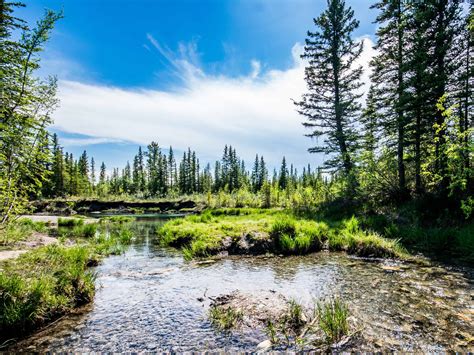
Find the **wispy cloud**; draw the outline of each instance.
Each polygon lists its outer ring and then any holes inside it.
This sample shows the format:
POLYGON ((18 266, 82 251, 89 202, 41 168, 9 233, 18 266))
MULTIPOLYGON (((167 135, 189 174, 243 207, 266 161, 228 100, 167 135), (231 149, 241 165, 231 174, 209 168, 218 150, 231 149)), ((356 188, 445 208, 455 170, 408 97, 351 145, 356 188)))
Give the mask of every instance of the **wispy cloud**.
MULTIPOLYGON (((77 81, 60 81, 61 108, 55 114, 56 129, 96 137, 98 143, 102 139, 129 141, 144 145, 156 139, 164 148, 170 145, 178 149, 184 149, 189 146, 196 150, 203 160, 211 161, 219 157, 224 144, 232 144, 249 164, 256 153, 263 154, 272 165, 278 165, 282 156, 300 166, 310 162, 314 165, 320 164, 323 159, 305 152, 312 142, 304 136, 305 131, 301 124, 302 118, 296 112, 291 99, 299 99, 305 89, 304 74, 304 63, 299 56, 302 51, 302 45, 297 43, 292 48, 293 65, 287 70, 262 70, 262 64, 255 60, 249 63, 249 74, 238 78, 206 74, 199 64, 199 54, 195 43, 181 44, 176 52, 161 44, 153 36, 148 35, 149 42, 184 82, 181 89, 173 92, 149 90, 127 90, 109 86, 85 84, 77 81)), ((360 61, 365 66, 373 54, 371 38, 364 38, 366 48, 360 61)))
POLYGON ((77 146, 85 146, 101 144, 114 143, 121 143, 124 141, 120 139, 105 138, 97 137, 93 137, 91 138, 62 138, 61 141, 61 145, 64 146, 68 147, 77 146))

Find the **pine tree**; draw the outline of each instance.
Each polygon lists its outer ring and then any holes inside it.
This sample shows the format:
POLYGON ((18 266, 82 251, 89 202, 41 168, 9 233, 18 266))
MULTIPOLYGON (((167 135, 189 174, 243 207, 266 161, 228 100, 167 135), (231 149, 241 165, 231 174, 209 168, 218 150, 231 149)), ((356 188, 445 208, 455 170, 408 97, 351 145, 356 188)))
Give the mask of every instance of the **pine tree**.
POLYGON ((51 196, 62 196, 65 194, 64 183, 64 160, 63 153, 62 149, 59 144, 57 134, 53 134, 52 142, 53 146, 52 151, 53 156, 52 173, 52 181, 51 196))
POLYGON ((372 6, 380 11, 376 20, 380 25, 377 34, 377 41, 376 48, 379 53, 371 62, 373 69, 372 80, 374 84, 374 97, 378 98, 377 104, 385 131, 385 135, 388 139, 387 145, 396 147, 396 153, 398 169, 398 188, 402 197, 406 194, 406 155, 405 150, 407 143, 406 90, 405 78, 407 67, 405 60, 406 53, 405 34, 407 30, 407 6, 405 0, 382 0, 372 6), (395 137, 394 142, 391 137, 395 137))
POLYGON ((263 187, 263 186, 268 180, 268 171, 266 167, 265 161, 263 156, 260 157, 259 172, 258 184, 259 190, 263 187))
POLYGON ((278 185, 280 189, 286 189, 286 188, 288 185, 288 171, 285 157, 283 157, 278 180, 278 185))
POLYGON ((95 161, 93 157, 91 159, 90 168, 91 166, 90 176, 91 186, 93 191, 95 190, 96 180, 95 163, 95 161))
POLYGON ((251 175, 251 182, 252 190, 255 192, 259 191, 259 161, 258 153, 255 158, 255 159, 251 175))
POLYGON ((170 145, 168 159, 169 179, 169 188, 172 192, 174 190, 175 186, 177 183, 177 170, 176 163, 173 150, 171 146, 170 145))
POLYGON ((316 32, 308 32, 303 58, 308 59, 310 65, 305 68, 305 78, 309 92, 303 95, 302 101, 296 103, 299 113, 307 117, 304 126, 312 130, 307 136, 314 138, 324 136, 324 144, 310 148, 308 152, 332 154, 333 158, 325 162, 326 167, 332 169, 342 168, 352 189, 356 186, 354 171, 354 153, 357 147, 357 135, 354 127, 355 119, 359 117, 360 105, 357 100, 362 96, 355 92, 361 87, 360 78, 363 67, 353 68, 354 61, 361 55, 364 43, 356 43, 351 36, 353 31, 359 26, 359 22, 354 19, 354 13, 352 9, 346 6, 344 0, 327 0, 328 8, 314 21, 316 32))

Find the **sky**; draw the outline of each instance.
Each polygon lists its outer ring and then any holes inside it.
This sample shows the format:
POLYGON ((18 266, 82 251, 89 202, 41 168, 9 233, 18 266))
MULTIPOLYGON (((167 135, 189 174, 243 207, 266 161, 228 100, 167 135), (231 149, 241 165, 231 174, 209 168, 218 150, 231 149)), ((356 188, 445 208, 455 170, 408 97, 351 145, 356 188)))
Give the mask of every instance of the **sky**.
MULTIPOLYGON (((32 24, 48 9, 63 11, 64 17, 57 24, 43 53, 40 76, 54 75, 58 77, 60 106, 53 115, 54 123, 50 130, 57 133, 64 148, 77 156, 85 149, 98 162, 104 161, 108 169, 124 166, 127 160, 132 160, 139 147, 156 140, 165 149, 172 145, 178 156, 189 147, 195 150, 202 164, 220 159, 225 144, 232 145, 250 168, 256 154, 263 155, 271 167, 278 167, 283 156, 297 167, 322 165, 324 156, 306 153, 313 143, 302 125, 303 118, 297 114, 292 100, 298 100, 305 90, 304 73, 305 63, 300 59, 306 34, 314 26, 312 20, 324 10, 327 1, 321 0, 32 0, 26 0, 26 7, 17 11, 17 15, 32 24)), ((353 8, 360 25, 353 35, 364 44, 364 52, 358 62, 365 67, 374 53, 373 46, 376 11, 369 9, 372 0, 345 0, 353 8)), ((367 84, 369 73, 367 69, 362 80, 367 84)))

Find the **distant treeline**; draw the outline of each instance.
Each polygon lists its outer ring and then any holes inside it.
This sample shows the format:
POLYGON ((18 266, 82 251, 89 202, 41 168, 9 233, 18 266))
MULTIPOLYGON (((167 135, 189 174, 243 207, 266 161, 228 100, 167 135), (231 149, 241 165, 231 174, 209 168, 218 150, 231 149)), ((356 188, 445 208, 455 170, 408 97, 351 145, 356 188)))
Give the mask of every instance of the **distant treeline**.
POLYGON ((189 149, 183 153, 182 158, 177 161, 172 146, 168 150, 168 155, 163 151, 155 141, 149 144, 144 152, 140 146, 131 165, 128 161, 122 169, 114 168, 111 174, 107 174, 107 167, 103 161, 97 168, 94 158, 89 158, 86 151, 76 160, 71 153, 65 152, 59 143, 57 135, 53 133, 48 151, 49 156, 48 163, 45 167, 47 178, 37 197, 91 196, 124 195, 145 198, 152 198, 200 193, 215 193, 220 191, 231 192, 241 189, 257 192, 261 190, 266 183, 284 190, 290 185, 312 186, 322 179, 320 172, 312 171, 311 166, 304 167, 300 175, 291 163, 288 167, 284 156, 279 170, 274 169, 270 176, 263 156, 256 155, 252 169, 247 170, 243 159, 238 156, 236 151, 231 145, 225 146, 221 160, 216 161, 212 167, 209 163, 202 167, 195 151, 189 149))

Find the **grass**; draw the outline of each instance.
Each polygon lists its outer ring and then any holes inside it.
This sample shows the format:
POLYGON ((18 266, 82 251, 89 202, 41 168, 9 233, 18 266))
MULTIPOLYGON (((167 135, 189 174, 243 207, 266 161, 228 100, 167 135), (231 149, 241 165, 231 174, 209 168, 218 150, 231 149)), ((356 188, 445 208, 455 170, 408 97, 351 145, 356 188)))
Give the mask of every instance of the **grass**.
POLYGON ((238 326, 241 321, 243 317, 243 313, 241 311, 237 310, 232 307, 227 307, 211 306, 209 312, 209 318, 212 324, 219 330, 223 331, 227 331, 232 329, 238 326))
POLYGON ((304 321, 305 317, 303 312, 303 308, 301 304, 300 304, 294 300, 290 300, 288 303, 288 313, 286 317, 286 324, 295 330, 300 329, 306 322, 304 321))
POLYGON ((28 218, 21 218, 7 225, 4 229, 0 229, 0 246, 10 246, 15 244, 15 243, 26 239, 30 236, 35 232, 42 233, 46 233, 49 227, 48 223, 41 221, 34 221, 28 218))
POLYGON ((158 233, 161 237, 161 244, 181 248, 186 259, 216 255, 221 251, 226 250, 232 252, 237 244, 244 238, 256 243, 261 243, 260 253, 269 252, 286 255, 302 255, 321 250, 326 244, 330 250, 339 251, 345 251, 351 254, 368 257, 386 257, 407 258, 408 254, 401 246, 397 240, 387 239, 374 232, 364 231, 359 225, 359 220, 354 217, 336 225, 332 225, 303 216, 297 216, 286 210, 245 208, 239 209, 232 208, 228 209, 206 210, 202 215, 194 215, 169 221, 159 229, 158 233))
POLYGON ((117 223, 127 223, 131 222, 135 220, 135 218, 130 216, 107 216, 109 217, 104 217, 100 218, 100 223, 110 223, 108 222, 117 223))
POLYGON ((317 316, 320 329, 324 332, 327 344, 334 344, 341 340, 343 336, 347 335, 349 331, 349 324, 348 322, 349 310, 347 305, 337 298, 335 298, 328 301, 317 304, 316 311, 316 316, 317 316))
POLYGON ((0 265, 0 340, 15 338, 47 323, 83 304, 90 302, 95 294, 95 273, 88 267, 97 265, 101 258, 107 255, 121 252, 124 245, 130 243, 132 236, 131 231, 123 226, 117 226, 113 228, 98 230, 96 225, 75 226, 73 232, 77 228, 82 228, 86 239, 77 239, 76 245, 70 246, 59 244, 50 245, 31 250, 17 258, 3 261, 0 265))
POLYGON ((67 227, 71 227, 80 226, 84 225, 84 221, 83 219, 69 218, 59 218, 58 221, 58 226, 67 227))

